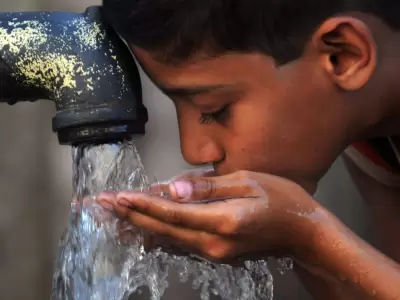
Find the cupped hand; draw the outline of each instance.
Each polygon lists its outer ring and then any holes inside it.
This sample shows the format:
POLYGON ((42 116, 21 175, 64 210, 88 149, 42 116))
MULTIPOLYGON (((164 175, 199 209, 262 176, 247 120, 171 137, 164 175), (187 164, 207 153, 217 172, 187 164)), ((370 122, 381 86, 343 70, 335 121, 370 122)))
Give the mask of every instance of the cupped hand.
MULTIPOLYGON (((92 221, 97 226, 102 226, 110 221, 113 225, 111 226, 117 226, 118 240, 123 244, 127 244, 134 243, 138 234, 140 233, 137 228, 133 228, 131 222, 125 218, 123 219, 116 219, 114 208, 109 201, 115 198, 116 194, 115 192, 105 192, 100 195, 102 199, 95 201, 99 197, 86 196, 82 201, 73 200, 71 205, 73 217, 75 217, 75 222, 79 222, 78 218, 84 209, 91 215, 92 221)), ((154 244, 152 236, 149 234, 144 234, 145 247, 149 247, 154 244)))
POLYGON ((171 199, 150 195, 152 194, 126 191, 118 193, 113 198, 107 197, 102 199, 101 203, 111 204, 119 217, 128 219, 135 225, 162 236, 168 237, 176 246, 201 256, 212 261, 223 262, 243 257, 249 257, 269 255, 283 255, 296 256, 296 252, 307 248, 313 233, 313 225, 317 215, 321 212, 321 208, 303 188, 291 181, 273 175, 243 171, 217 177, 198 177, 194 176, 180 177, 169 183, 154 188, 164 191, 171 195, 171 199))

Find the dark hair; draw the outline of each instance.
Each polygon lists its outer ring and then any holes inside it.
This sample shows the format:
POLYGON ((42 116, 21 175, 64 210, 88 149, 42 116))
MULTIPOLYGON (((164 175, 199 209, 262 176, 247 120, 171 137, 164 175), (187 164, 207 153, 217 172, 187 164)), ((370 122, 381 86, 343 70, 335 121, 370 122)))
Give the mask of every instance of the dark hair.
POLYGON ((301 56, 305 45, 315 29, 326 19, 333 15, 349 11, 358 11, 377 15, 391 26, 396 28, 400 26, 400 0, 104 0, 103 5, 106 18, 126 41, 160 55, 166 62, 181 62, 188 59, 199 50, 205 50, 208 55, 217 55, 227 51, 244 52, 258 51, 272 56, 277 62, 282 63, 288 62, 301 56))

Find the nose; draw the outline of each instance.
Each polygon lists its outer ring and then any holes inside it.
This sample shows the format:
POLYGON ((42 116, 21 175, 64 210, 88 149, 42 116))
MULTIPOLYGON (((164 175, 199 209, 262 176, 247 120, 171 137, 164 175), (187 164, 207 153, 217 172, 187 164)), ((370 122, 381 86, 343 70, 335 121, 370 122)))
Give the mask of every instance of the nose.
MULTIPOLYGON (((204 130, 195 130, 192 126, 191 129, 187 132, 181 129, 180 132, 180 138, 181 150, 184 158, 186 162, 192 165, 202 165, 220 162, 224 159, 224 153, 223 149, 217 142, 216 138, 212 136, 211 132, 207 132, 204 130)), ((198 127, 204 126, 206 125, 198 125, 198 127)))

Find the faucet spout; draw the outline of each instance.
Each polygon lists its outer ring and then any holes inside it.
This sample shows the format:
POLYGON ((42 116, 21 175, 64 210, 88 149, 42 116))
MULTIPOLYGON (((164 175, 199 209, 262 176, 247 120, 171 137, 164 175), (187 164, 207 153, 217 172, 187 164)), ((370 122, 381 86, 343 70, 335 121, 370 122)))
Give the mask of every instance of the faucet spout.
POLYGON ((142 94, 140 77, 133 57, 129 49, 116 33, 103 19, 101 7, 90 7, 83 14, 63 12, 0 13, 0 101, 12 104, 22 101, 35 101, 41 99, 53 100, 57 112, 53 120, 53 131, 57 132, 60 144, 76 145, 82 143, 108 142, 129 139, 132 135, 145 133, 145 125, 148 119, 147 111, 142 102, 142 94))

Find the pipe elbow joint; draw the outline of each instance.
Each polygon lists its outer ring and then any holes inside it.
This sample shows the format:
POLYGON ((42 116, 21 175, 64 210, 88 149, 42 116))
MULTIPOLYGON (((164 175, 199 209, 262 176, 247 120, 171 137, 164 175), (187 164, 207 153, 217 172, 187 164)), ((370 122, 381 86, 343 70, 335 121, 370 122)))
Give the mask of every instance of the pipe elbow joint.
POLYGON ((75 145, 85 143, 97 143, 118 141, 128 139, 136 134, 145 134, 145 125, 148 119, 147 111, 142 102, 142 92, 139 72, 132 54, 127 46, 113 29, 104 21, 101 7, 89 7, 84 14, 58 12, 26 13, 10 13, 0 18, 0 56, 2 64, 1 72, 14 86, 8 93, 8 103, 26 100, 48 99, 54 101, 57 113, 53 119, 53 131, 57 132, 60 144, 75 145), (22 100, 24 94, 28 96, 22 100))

